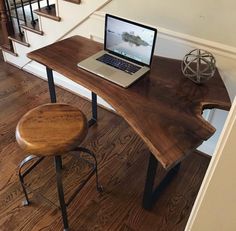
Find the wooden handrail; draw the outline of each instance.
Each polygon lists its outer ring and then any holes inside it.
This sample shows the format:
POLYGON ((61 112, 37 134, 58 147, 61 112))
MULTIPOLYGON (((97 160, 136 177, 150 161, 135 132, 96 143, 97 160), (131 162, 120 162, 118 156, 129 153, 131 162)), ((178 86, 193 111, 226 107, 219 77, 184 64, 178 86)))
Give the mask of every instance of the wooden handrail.
POLYGON ((0 18, 2 33, 3 45, 6 45, 10 47, 12 46, 10 40, 9 41, 8 37, 11 33, 12 29, 11 30, 11 25, 9 17, 8 18, 6 7, 5 0, 0 0, 0 18))

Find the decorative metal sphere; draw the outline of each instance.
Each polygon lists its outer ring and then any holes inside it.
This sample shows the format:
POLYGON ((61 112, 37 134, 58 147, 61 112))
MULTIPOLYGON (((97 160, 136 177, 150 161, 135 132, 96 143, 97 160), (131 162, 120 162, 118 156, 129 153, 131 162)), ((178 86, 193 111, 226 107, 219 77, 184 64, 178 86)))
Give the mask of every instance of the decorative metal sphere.
POLYGON ((193 50, 187 54, 186 54, 184 58, 181 66, 183 74, 194 82, 199 84, 204 82, 213 77, 215 72, 216 66, 215 67, 216 61, 214 57, 211 53, 210 53, 204 50, 198 49, 194 49, 196 50, 193 50))

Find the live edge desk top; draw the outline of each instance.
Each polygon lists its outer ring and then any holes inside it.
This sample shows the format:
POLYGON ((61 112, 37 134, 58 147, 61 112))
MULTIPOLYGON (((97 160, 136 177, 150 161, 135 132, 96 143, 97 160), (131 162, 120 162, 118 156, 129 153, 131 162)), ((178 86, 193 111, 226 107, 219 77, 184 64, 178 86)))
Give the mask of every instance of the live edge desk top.
POLYGON ((200 86, 183 77, 181 72, 180 61, 158 57, 154 57, 152 65, 151 71, 127 89, 118 86, 92 74, 81 70, 77 67, 77 63, 89 56, 102 49, 102 44, 93 41, 79 36, 74 36, 29 53, 28 57, 62 74, 73 81, 87 88, 107 101, 129 124, 140 136, 164 168, 168 169, 180 162, 183 158, 211 136, 212 136, 216 129, 201 117, 203 109, 212 108, 217 108, 229 110, 231 105, 227 90, 217 70, 215 76, 206 83, 200 86))

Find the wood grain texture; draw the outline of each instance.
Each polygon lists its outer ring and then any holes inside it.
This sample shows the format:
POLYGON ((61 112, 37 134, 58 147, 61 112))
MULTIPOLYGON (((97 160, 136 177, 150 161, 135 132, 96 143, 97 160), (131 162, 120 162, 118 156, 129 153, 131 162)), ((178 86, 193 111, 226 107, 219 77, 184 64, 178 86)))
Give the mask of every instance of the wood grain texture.
POLYGON ((1 31, 0 29, 1 37, 1 41, 0 45, 5 45, 12 48, 12 46, 9 40, 8 39, 8 35, 11 34, 12 31, 10 22, 7 10, 6 2, 4 1, 0 1, 0 23, 1 31))
POLYGON ((4 41, 3 43, 3 33, 0 25, 0 46, 3 45, 4 41))
MULTIPOLYGON (((182 163, 179 173, 161 195, 151 212, 142 209, 141 204, 149 151, 146 145, 122 118, 101 108, 98 108, 98 122, 95 126, 91 127, 83 145, 96 153, 98 161, 100 180, 105 190, 103 194, 96 193, 95 181, 93 177, 68 208, 68 213, 71 231, 90 231, 94 230, 109 231, 145 231, 149 230, 156 231, 183 231, 186 224, 193 204, 208 165, 210 159, 195 152, 188 156, 182 163)), ((25 155, 16 142, 15 137, 15 127, 22 116, 32 108, 50 102, 47 83, 42 80, 5 63, 0 59, 0 231, 7 231, 59 231, 63 230, 60 210, 47 201, 45 197, 53 201, 53 203, 58 203, 55 178, 55 171, 52 158, 47 158, 29 175, 25 178, 26 182, 33 191, 30 195, 33 204, 24 208, 21 203, 23 196, 17 175, 18 165, 25 155)), ((65 155, 63 159, 63 181, 65 185, 66 199, 70 196, 73 190, 80 182, 89 169, 85 163, 65 155)), ((74 105, 82 110, 89 119, 91 111, 91 103, 57 87, 58 102, 74 105)), ((166 173, 161 167, 157 173, 157 181, 166 173)))
POLYGON ((79 36, 75 36, 64 40, 32 52, 28 54, 28 57, 57 71, 75 82, 80 84, 96 93, 113 106, 117 111, 141 137, 155 156, 163 166, 167 169, 178 163, 203 142, 213 135, 215 128, 202 118, 201 114, 204 109, 212 107, 229 110, 231 103, 227 91, 221 78, 217 70, 214 77, 205 84, 201 85, 197 85, 182 76, 180 65, 180 61, 158 57, 154 57, 151 71, 133 85, 127 89, 122 88, 101 78, 77 68, 77 63, 98 51, 102 49, 102 45, 91 40, 79 36))
POLYGON ((47 104, 41 105, 31 110, 24 115, 20 120, 17 125, 16 130, 16 139, 21 148, 27 153, 28 153, 40 156, 46 156, 63 154, 74 149, 76 147, 83 141, 87 134, 88 128, 87 124, 87 120, 84 114, 77 108, 71 105, 65 104, 61 104, 57 103, 55 104, 47 104))

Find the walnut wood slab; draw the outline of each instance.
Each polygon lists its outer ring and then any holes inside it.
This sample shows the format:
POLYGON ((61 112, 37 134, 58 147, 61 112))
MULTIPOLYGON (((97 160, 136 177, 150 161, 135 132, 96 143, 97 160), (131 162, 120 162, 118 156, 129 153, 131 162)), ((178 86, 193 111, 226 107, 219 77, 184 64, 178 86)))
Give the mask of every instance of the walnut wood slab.
POLYGON ((31 154, 34 154, 40 156, 44 156, 57 155, 65 153, 72 150, 80 144, 84 139, 87 133, 87 121, 85 115, 78 109, 70 105, 64 104, 59 104, 45 104, 35 108, 26 113, 20 120, 17 125, 16 132, 16 139, 22 149, 31 154))
POLYGON ((139 135, 166 170, 179 162, 203 142, 213 135, 216 129, 201 117, 203 109, 211 108, 230 109, 231 103, 227 91, 217 70, 213 79, 202 85, 197 85, 182 76, 181 72, 180 61, 158 57, 154 57, 151 71, 127 89, 118 86, 97 76, 77 68, 77 63, 98 51, 102 49, 102 44, 93 41, 79 36, 75 36, 29 53, 28 57, 62 74, 77 83, 91 90, 103 98, 114 107, 117 111, 139 135))

